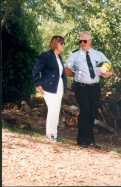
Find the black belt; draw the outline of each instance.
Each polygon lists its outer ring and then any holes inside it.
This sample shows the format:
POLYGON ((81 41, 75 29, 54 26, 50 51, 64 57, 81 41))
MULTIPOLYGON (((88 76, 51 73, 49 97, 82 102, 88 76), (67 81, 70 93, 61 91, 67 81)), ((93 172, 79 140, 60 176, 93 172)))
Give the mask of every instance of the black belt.
POLYGON ((95 83, 89 84, 85 83, 75 82, 77 83, 81 86, 94 86, 99 85, 99 83, 95 83))

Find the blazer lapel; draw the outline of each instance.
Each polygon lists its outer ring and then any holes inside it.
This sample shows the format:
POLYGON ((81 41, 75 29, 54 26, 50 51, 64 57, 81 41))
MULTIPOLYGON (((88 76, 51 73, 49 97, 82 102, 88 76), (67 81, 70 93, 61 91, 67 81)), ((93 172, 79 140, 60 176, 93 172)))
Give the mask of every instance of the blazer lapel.
POLYGON ((59 68, 58 63, 56 57, 56 56, 52 50, 50 50, 51 55, 52 59, 53 67, 54 65, 57 69, 59 74, 59 68))
POLYGON ((62 58, 60 54, 59 56, 60 60, 63 67, 63 72, 64 70, 64 63, 62 58))
MULTIPOLYGON (((56 57, 56 56, 52 50, 50 50, 51 53, 53 58, 53 61, 56 65, 59 73, 59 68, 58 63, 56 57)), ((64 66, 63 61, 61 55, 59 55, 60 61, 63 67, 63 72, 64 70, 64 66)))

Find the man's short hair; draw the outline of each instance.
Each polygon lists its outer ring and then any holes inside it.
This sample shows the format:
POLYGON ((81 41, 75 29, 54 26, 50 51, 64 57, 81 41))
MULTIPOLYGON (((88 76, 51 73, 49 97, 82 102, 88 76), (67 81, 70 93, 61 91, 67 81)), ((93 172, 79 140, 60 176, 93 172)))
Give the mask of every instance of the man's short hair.
POLYGON ((87 31, 82 31, 84 32, 80 32, 80 40, 92 40, 92 38, 91 33, 87 31))

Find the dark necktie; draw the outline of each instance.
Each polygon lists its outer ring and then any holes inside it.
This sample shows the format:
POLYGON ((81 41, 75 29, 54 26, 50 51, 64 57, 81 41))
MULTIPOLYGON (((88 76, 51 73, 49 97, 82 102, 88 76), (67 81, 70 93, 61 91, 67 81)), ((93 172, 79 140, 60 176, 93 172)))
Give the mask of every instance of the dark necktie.
POLYGON ((87 52, 86 50, 86 59, 88 66, 90 74, 90 76, 93 80, 95 78, 95 74, 91 61, 89 54, 88 50, 87 52))

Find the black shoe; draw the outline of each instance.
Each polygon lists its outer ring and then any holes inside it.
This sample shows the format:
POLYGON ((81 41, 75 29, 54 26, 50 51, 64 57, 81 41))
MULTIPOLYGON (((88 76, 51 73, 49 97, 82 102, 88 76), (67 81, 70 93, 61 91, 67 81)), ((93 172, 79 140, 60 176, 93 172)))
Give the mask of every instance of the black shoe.
POLYGON ((80 149, 84 148, 88 148, 89 145, 87 144, 80 144, 80 149))
POLYGON ((96 144, 97 143, 91 143, 89 146, 90 148, 101 149, 101 146, 96 144))

